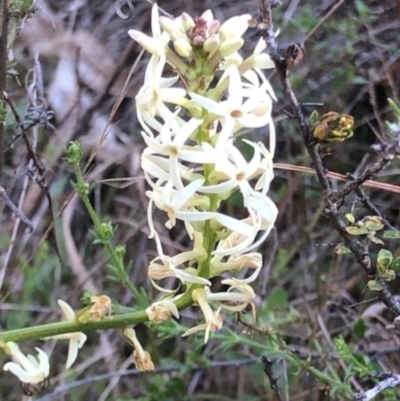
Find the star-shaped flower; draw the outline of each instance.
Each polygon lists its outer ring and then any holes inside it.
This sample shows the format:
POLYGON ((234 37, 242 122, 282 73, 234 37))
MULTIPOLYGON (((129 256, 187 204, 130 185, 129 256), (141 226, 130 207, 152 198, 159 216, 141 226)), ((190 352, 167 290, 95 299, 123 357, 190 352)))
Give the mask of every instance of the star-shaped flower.
MULTIPOLYGON (((176 277, 183 283, 192 283, 206 285, 212 285, 206 278, 199 277, 190 270, 196 270, 189 268, 184 270, 177 267, 191 261, 204 261, 207 257, 207 253, 204 248, 199 248, 191 251, 183 252, 172 257, 164 255, 160 255, 151 261, 149 265, 149 277, 153 280, 159 280, 170 277, 176 277)), ((166 291, 157 285, 154 286, 164 292, 166 291)))
MULTIPOLYGON (((204 151, 210 155, 213 155, 212 159, 214 163, 214 169, 213 176, 217 180, 222 182, 214 185, 204 186, 198 191, 205 193, 218 193, 223 194, 235 189, 239 188, 243 196, 244 206, 246 206, 248 197, 253 189, 248 181, 257 175, 265 173, 260 167, 262 162, 263 150, 259 145, 245 139, 244 141, 255 150, 253 156, 248 163, 242 153, 237 147, 232 144, 228 144, 226 151, 226 157, 222 157, 222 153, 205 142, 203 146, 204 151), (220 173, 215 174, 214 172, 220 173)), ((266 163, 262 163, 265 168, 269 167, 266 163)), ((272 166, 269 168, 272 170, 272 166)))
POLYGON ((184 88, 172 88, 171 86, 177 82, 178 76, 170 78, 163 78, 162 75, 166 60, 165 56, 158 57, 152 56, 146 69, 144 85, 141 88, 135 99, 138 112, 139 113, 144 110, 148 111, 153 118, 157 113, 166 121, 171 120, 170 116, 171 114, 164 103, 183 104, 187 99, 185 98, 186 92, 184 88))
POLYGON ((216 149, 221 150, 227 145, 228 140, 232 137, 236 123, 242 127, 255 128, 264 126, 270 122, 272 105, 265 105, 267 109, 260 113, 261 103, 266 99, 265 94, 258 87, 253 87, 250 97, 250 85, 244 90, 238 69, 232 64, 225 72, 221 78, 220 82, 224 81, 226 77, 229 77, 228 100, 218 102, 204 96, 194 93, 190 93, 191 98, 198 104, 211 113, 219 117, 222 122, 222 129, 217 140, 216 149), (245 95, 249 98, 245 101, 242 101, 245 95))

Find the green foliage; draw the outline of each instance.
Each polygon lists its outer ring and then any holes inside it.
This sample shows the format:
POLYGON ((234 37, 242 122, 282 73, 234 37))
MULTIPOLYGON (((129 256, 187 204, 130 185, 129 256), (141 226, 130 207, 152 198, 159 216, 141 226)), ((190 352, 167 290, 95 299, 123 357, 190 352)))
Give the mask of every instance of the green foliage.
POLYGON ((32 8, 33 4, 33 0, 14 0, 10 1, 9 6, 10 13, 15 14, 17 14, 21 17, 25 16, 32 8))
POLYGON ((338 336, 334 341, 334 345, 336 350, 339 354, 342 360, 346 363, 345 380, 348 382, 350 378, 359 377, 365 379, 370 377, 376 374, 375 368, 371 361, 365 354, 355 353, 348 344, 347 344, 342 336, 338 336))

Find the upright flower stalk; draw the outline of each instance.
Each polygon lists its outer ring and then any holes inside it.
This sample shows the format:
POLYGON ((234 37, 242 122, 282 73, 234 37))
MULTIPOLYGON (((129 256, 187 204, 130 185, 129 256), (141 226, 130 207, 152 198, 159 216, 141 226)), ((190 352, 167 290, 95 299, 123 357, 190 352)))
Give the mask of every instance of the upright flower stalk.
MULTIPOLYGON (((147 371, 155 369, 150 354, 141 346, 131 326, 148 320, 157 325, 173 317, 179 319, 181 310, 190 305, 196 305, 204 316, 204 321, 188 329, 183 336, 204 330, 206 343, 211 333, 221 329, 226 311, 239 312, 249 307, 255 315, 254 299, 256 295, 250 284, 256 280, 262 267, 262 255, 256 251, 273 227, 279 211, 267 194, 273 175, 272 161, 275 149, 275 131, 271 115, 274 92, 261 70, 275 66, 266 53, 263 39, 256 45, 253 54, 245 59, 238 53, 244 43, 242 36, 247 29, 251 16, 247 14, 234 17, 221 24, 209 10, 193 20, 186 12, 174 19, 160 16, 156 3, 152 9, 152 37, 131 29, 128 34, 151 54, 143 84, 136 97, 136 109, 146 147, 142 155, 141 164, 149 189, 146 193, 149 199, 148 216, 151 237, 155 239, 158 255, 149 263, 148 272, 152 284, 163 295, 146 309, 112 316, 112 300, 104 295, 90 297, 92 304, 75 313, 65 301, 58 301, 67 321, 0 333, 0 347, 13 359, 2 368, 15 374, 25 386, 26 394, 40 391, 45 387, 50 370, 49 356, 37 347, 38 357, 23 355, 16 342, 34 339, 69 339, 69 350, 66 364, 67 370, 73 365, 87 337, 85 331, 112 328, 122 328, 124 338, 134 347, 133 358, 138 370, 147 371), (155 208, 165 212, 165 225, 168 230, 180 223, 192 242, 191 249, 174 255, 165 254, 153 213, 155 208), (269 146, 238 137, 241 130, 269 127, 269 146), (242 211, 236 216, 226 215, 224 206, 236 191, 242 196, 242 211), (165 287, 163 279, 174 278, 179 281, 180 291, 165 287), (210 279, 220 284, 217 292, 212 291, 210 279)), ((137 291, 125 271, 123 257, 125 250, 124 246, 112 247, 110 240, 114 234, 112 223, 101 223, 89 200, 90 185, 85 182, 80 166, 82 150, 80 145, 74 142, 67 149, 67 160, 74 169, 77 179, 75 190, 81 197, 94 223, 98 237, 94 242, 103 244, 112 261, 114 271, 133 292, 137 291)))
POLYGON ((264 40, 257 44, 252 55, 244 60, 238 52, 244 43, 242 36, 247 29, 251 16, 247 14, 234 17, 221 24, 209 10, 194 19, 185 13, 174 19, 159 16, 158 8, 156 3, 152 9, 152 37, 131 29, 128 34, 152 55, 146 71, 144 84, 136 98, 137 115, 143 129, 142 135, 147 147, 143 152, 141 164, 150 189, 146 192, 149 199, 148 214, 151 236, 156 240, 158 255, 149 265, 149 275, 154 286, 164 294, 163 302, 173 301, 181 308, 193 303, 199 306, 205 316, 205 323, 188 330, 185 335, 204 329, 206 343, 210 333, 222 327, 221 309, 239 311, 254 303, 255 294, 249 284, 257 278, 262 265, 262 256, 253 250, 267 237, 275 222, 278 210, 267 194, 273 176, 272 161, 275 148, 275 132, 271 115, 274 92, 260 69, 273 68, 274 64, 264 52, 264 40), (165 225, 169 230, 181 221, 189 237, 193 241, 192 250, 176 255, 165 255, 153 216, 154 207, 166 213, 165 225), (238 139, 238 132, 243 129, 269 127, 269 150, 261 143, 238 139), (237 190, 243 198, 243 212, 239 218, 225 214, 223 206, 237 190), (171 292, 155 282, 174 276, 185 286, 185 293, 177 298, 174 291, 165 297, 165 293, 171 292), (230 286, 226 292, 211 293, 209 278, 222 277, 221 284, 230 286), (242 269, 253 269, 250 277, 244 279, 242 269), (243 149, 253 154, 250 158, 244 156, 243 149))

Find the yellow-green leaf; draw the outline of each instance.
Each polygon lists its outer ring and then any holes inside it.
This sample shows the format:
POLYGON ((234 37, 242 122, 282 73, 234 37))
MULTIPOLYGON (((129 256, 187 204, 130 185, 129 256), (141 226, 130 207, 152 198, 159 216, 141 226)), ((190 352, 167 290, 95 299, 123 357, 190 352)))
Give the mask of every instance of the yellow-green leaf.
POLYGON ((388 230, 384 232, 383 237, 387 239, 400 239, 400 230, 388 230))
POLYGON ((374 243, 380 245, 384 245, 384 242, 380 239, 371 234, 369 234, 368 237, 369 240, 374 243))
POLYGON ((369 232, 366 228, 362 227, 350 226, 351 227, 347 227, 346 230, 350 235, 355 235, 355 236, 368 234, 369 232))
POLYGON ((400 273, 400 256, 399 256, 397 257, 393 260, 393 261, 391 265, 391 269, 393 269, 396 273, 400 273))
POLYGON ((393 256, 391 252, 389 250, 385 249, 381 249, 378 254, 377 260, 377 264, 378 270, 384 270, 388 269, 391 264, 393 260, 393 256))
POLYGON ((370 231, 378 231, 385 227, 384 226, 384 225, 381 218, 378 216, 373 216, 366 219, 365 218, 364 227, 366 228, 370 231))
POLYGON ((347 254, 351 253, 351 250, 342 244, 339 244, 335 247, 334 252, 337 254, 347 254))
POLYGON ((346 219, 352 224, 356 223, 355 222, 355 219, 353 215, 351 213, 347 213, 345 216, 346 219))

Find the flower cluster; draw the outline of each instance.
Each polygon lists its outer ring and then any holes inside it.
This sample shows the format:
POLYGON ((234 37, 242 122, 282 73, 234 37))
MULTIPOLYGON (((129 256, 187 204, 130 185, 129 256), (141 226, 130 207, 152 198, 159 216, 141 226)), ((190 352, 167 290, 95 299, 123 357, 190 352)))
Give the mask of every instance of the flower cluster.
POLYGON ((152 37, 131 29, 128 34, 152 55, 146 69, 144 84, 136 97, 137 115, 142 127, 142 136, 147 146, 142 155, 141 164, 150 190, 146 193, 149 198, 148 215, 151 236, 156 240, 158 255, 149 265, 149 277, 156 288, 165 293, 163 299, 147 310, 150 321, 161 322, 172 315, 179 316, 175 305, 181 296, 172 295, 156 281, 171 277, 179 279, 194 303, 200 307, 205 317, 205 323, 190 329, 184 335, 200 330, 206 330, 205 341, 209 339, 209 333, 222 327, 221 309, 240 311, 252 304, 256 295, 249 284, 257 278, 262 265, 262 255, 254 251, 268 235, 274 225, 278 212, 274 203, 267 195, 273 175, 272 159, 275 151, 275 132, 271 115, 274 92, 261 70, 275 67, 266 52, 264 40, 259 41, 250 57, 244 59, 238 52, 244 43, 242 36, 247 29, 251 16, 247 14, 234 17, 221 24, 209 10, 193 20, 186 12, 176 19, 160 17, 156 3, 152 9, 152 37), (166 226, 169 230, 181 220, 193 244, 193 249, 173 256, 166 256, 153 217, 154 206, 167 214, 166 226), (269 126, 269 146, 238 138, 241 130, 269 126), (239 219, 223 212, 224 204, 231 195, 239 190, 243 201, 243 213, 239 219), (223 276, 221 283, 228 290, 212 294, 210 278, 223 276), (244 279, 241 269, 254 269, 253 274, 244 279), (229 272, 238 272, 235 277, 229 272))

